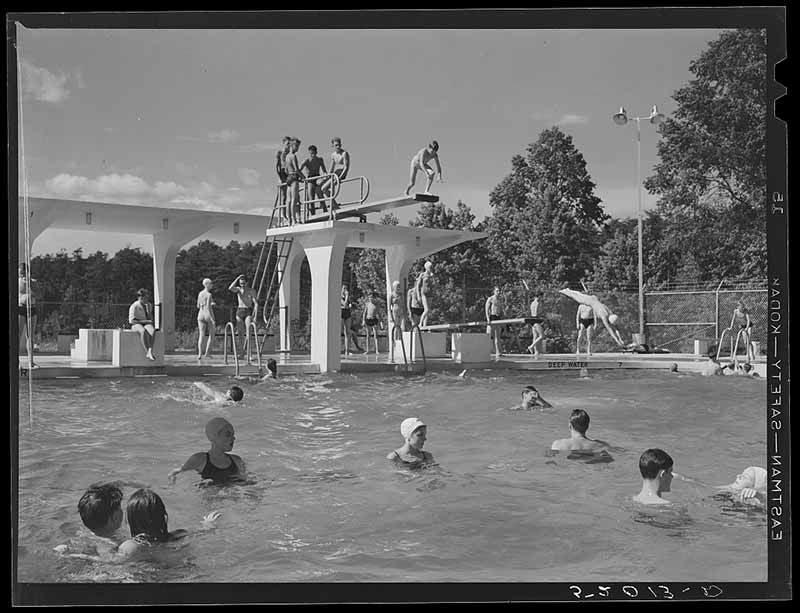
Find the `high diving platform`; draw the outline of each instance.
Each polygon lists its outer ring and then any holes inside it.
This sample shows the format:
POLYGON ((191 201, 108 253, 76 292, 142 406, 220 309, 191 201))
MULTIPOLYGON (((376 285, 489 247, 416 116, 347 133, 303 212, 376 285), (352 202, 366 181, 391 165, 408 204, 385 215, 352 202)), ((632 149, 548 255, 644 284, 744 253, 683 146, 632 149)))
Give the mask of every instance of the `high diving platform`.
POLYGON ((392 198, 376 201, 369 203, 359 203, 334 207, 333 216, 330 211, 317 212, 305 216, 304 223, 309 223, 334 219, 340 219, 358 217, 362 222, 366 221, 366 215, 370 213, 381 212, 417 204, 421 202, 434 203, 439 201, 439 197, 435 195, 418 193, 413 196, 407 196, 392 198))

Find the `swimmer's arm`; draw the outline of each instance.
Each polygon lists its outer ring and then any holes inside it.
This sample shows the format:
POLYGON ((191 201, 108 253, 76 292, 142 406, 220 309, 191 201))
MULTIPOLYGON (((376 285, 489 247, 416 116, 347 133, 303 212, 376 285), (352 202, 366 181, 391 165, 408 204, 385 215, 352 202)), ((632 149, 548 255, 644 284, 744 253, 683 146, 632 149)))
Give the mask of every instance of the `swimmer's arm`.
POLYGON ((548 402, 540 397, 539 400, 541 407, 546 408, 552 408, 552 405, 548 402))
POLYGON ((205 452, 199 452, 194 454, 179 468, 175 469, 169 473, 168 478, 171 483, 174 483, 178 474, 182 472, 193 470, 200 472, 205 464, 205 452))
POLYGON ((217 391, 212 389, 204 383, 200 382, 194 382, 194 385, 206 394, 216 402, 225 402, 226 400, 225 395, 217 391))
POLYGON ((559 439, 559 440, 554 441, 551 446, 551 450, 559 451, 568 450, 569 450, 568 447, 563 439, 559 439))
POLYGON ((392 460, 396 460, 400 458, 400 457, 397 451, 392 451, 387 455, 387 459, 392 460))

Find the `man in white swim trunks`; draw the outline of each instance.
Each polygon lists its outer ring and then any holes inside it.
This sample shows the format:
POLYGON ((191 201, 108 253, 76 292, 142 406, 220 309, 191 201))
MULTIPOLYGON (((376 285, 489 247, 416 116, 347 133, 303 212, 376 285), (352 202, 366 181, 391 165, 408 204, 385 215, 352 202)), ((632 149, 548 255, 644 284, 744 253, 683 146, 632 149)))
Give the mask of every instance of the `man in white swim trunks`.
POLYGON ((571 298, 580 304, 586 305, 593 310, 595 319, 600 319, 614 341, 621 347, 625 348, 626 346, 616 326, 618 316, 612 313, 609 308, 602 303, 596 296, 569 289, 562 289, 558 292, 571 298))
POLYGON ((410 195, 410 190, 414 187, 418 171, 423 171, 427 177, 427 185, 424 193, 429 194, 434 179, 438 174, 438 181, 443 183, 441 164, 438 155, 439 145, 437 141, 433 140, 428 146, 418 151, 416 155, 412 158, 410 166, 410 177, 409 184, 405 191, 406 196, 410 195), (427 163, 432 160, 435 164, 437 169, 436 173, 427 163))

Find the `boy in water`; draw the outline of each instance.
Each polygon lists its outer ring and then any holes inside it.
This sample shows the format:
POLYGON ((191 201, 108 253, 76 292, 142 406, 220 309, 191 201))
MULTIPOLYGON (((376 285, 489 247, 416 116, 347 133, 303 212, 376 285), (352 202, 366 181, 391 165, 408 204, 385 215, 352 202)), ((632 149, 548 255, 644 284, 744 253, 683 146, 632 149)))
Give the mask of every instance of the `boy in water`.
POLYGON ((216 404, 227 404, 233 402, 240 402, 243 398, 244 394, 242 389, 237 386, 231 386, 224 394, 211 388, 207 385, 201 382, 194 382, 194 385, 202 391, 216 404))
MULTIPOLYGON (((322 189, 318 177, 323 174, 327 174, 323 158, 317 156, 317 147, 311 144, 308 148, 309 156, 300 167, 300 171, 306 170, 306 175, 307 179, 306 183, 309 189, 310 200, 322 199, 323 197, 322 189)), ((309 213, 312 215, 316 213, 316 203, 313 202, 309 204, 309 213)), ((320 203, 325 212, 327 212, 327 206, 323 200, 320 203)))
POLYGON ((366 329, 366 349, 365 353, 369 353, 369 345, 370 333, 372 333, 375 345, 375 354, 379 356, 377 334, 377 328, 379 324, 382 330, 383 325, 379 320, 377 307, 373 301, 373 295, 371 291, 367 296, 367 300, 362 317, 362 324, 366 329))
POLYGON ((412 188, 415 184, 418 171, 423 171, 427 177, 427 185, 424 193, 429 194, 434 177, 438 175, 438 181, 443 183, 441 164, 438 155, 439 145, 437 141, 433 140, 428 146, 418 151, 416 155, 412 158, 410 166, 410 179, 409 184, 405 191, 405 195, 409 196, 412 188), (436 174, 428 163, 432 160, 435 163, 437 170, 436 174))
POLYGON ((529 385, 522 390, 521 397, 522 400, 520 408, 523 410, 533 410, 537 408, 550 408, 553 406, 542 398, 537 389, 533 386, 529 385))
POLYGON ((656 447, 645 451, 641 456, 639 462, 639 467, 643 480, 642 489, 639 494, 633 497, 634 501, 645 505, 664 504, 671 504, 668 500, 661 497, 662 492, 669 492, 673 476, 672 470, 673 466, 673 460, 666 452, 656 447))
POLYGON ((116 549, 118 544, 114 539, 122 523, 124 515, 121 504, 123 493, 118 484, 113 483, 97 483, 90 485, 81 497, 77 506, 82 522, 92 533, 92 537, 88 539, 92 543, 87 543, 83 537, 86 533, 78 540, 55 547, 55 551, 62 555, 75 553, 75 549, 82 549, 82 554, 111 555, 116 549))
POLYGON ((586 436, 590 421, 589 415, 582 409, 576 409, 572 411, 569 421, 570 438, 556 440, 552 444, 551 449, 558 451, 587 451, 594 452, 609 446, 607 442, 591 439, 586 436))
POLYGON ((192 455, 182 466, 171 471, 168 477, 170 482, 174 483, 178 474, 185 471, 194 470, 200 473, 203 480, 210 480, 216 483, 223 482, 232 477, 242 477, 246 472, 246 466, 242 459, 237 455, 229 453, 232 449, 235 439, 233 426, 225 419, 221 417, 215 417, 208 422, 205 428, 206 436, 211 443, 211 447, 208 452, 198 452, 192 455))
POLYGON ((403 446, 390 453, 386 458, 401 464, 416 467, 433 462, 433 455, 429 452, 421 450, 426 440, 427 431, 427 427, 422 421, 415 417, 405 419, 401 424, 400 430, 405 442, 403 446))

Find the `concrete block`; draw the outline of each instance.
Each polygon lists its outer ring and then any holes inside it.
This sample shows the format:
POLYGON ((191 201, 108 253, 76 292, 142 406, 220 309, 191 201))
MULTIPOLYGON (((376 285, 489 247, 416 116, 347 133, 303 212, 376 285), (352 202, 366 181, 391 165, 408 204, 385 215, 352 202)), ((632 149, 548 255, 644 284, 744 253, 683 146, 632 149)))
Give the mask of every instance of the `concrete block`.
POLYGON ((113 334, 114 330, 106 329, 79 329, 78 337, 75 341, 75 347, 69 351, 72 359, 78 361, 112 361, 112 356, 113 334))
POLYGON ((452 354, 455 361, 460 363, 479 362, 487 362, 491 360, 491 353, 493 348, 491 336, 485 333, 467 333, 455 332, 452 336, 452 354))
MULTIPOLYGON (((441 357, 450 357, 447 351, 447 332, 423 332, 421 335, 425 358, 441 357)), ((405 346, 406 356, 409 361, 422 360, 423 352, 420 347, 420 336, 415 330, 412 349, 412 333, 403 331, 403 342, 405 346)), ((403 362, 403 351, 399 340, 395 343, 394 350, 394 358, 395 362, 403 362)))
POLYGON ((65 334, 59 333, 57 336, 57 352, 60 354, 70 354, 72 345, 75 340, 80 337, 76 334, 65 334))
POLYGON ((707 355, 708 351, 708 341, 704 340, 694 340, 694 354, 699 356, 700 355, 707 355))
POLYGON ((117 367, 138 366, 155 366, 164 364, 164 356, 165 336, 158 330, 154 338, 153 353, 156 359, 150 360, 146 358, 146 354, 141 342, 139 333, 133 330, 118 329, 113 331, 113 351, 112 364, 117 367))

